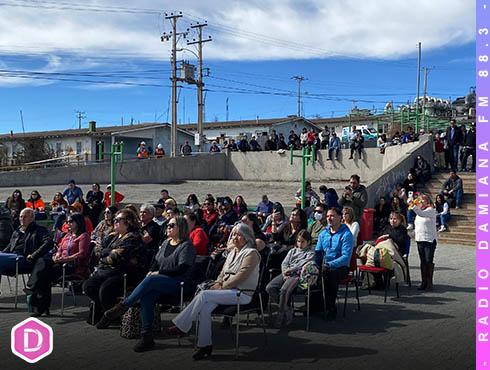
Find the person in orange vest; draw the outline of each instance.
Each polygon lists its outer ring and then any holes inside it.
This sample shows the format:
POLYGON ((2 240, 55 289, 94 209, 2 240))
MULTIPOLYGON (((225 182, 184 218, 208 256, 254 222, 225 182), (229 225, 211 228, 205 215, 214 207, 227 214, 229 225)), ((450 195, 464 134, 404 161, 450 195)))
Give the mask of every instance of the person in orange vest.
POLYGON ((26 208, 30 208, 34 210, 35 218, 35 220, 43 220, 47 218, 47 216, 45 212, 45 203, 42 199, 40 194, 37 190, 33 190, 31 193, 31 197, 26 201, 26 208))
MULTIPOLYGON (((111 186, 110 183, 107 187, 107 190, 104 195, 104 203, 106 207, 112 206, 111 205, 111 186)), ((118 204, 126 197, 124 195, 116 191, 115 192, 115 197, 114 206, 118 208, 118 204)))
POLYGON ((163 158, 165 156, 165 152, 163 148, 162 144, 158 144, 157 148, 155 150, 155 157, 158 158, 163 158))
POLYGON ((140 159, 145 159, 149 158, 149 153, 147 147, 146 149, 146 144, 143 140, 139 145, 137 152, 137 157, 140 159))

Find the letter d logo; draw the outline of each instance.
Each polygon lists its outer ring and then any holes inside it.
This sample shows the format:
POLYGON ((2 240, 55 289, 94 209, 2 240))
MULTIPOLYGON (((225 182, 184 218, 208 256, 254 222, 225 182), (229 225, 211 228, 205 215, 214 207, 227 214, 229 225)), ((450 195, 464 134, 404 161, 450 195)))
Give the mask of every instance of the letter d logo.
POLYGON ((15 355, 29 363, 36 363, 50 354, 53 349, 53 332, 51 327, 43 322, 35 318, 30 318, 23 321, 12 328, 11 335, 11 349, 14 355, 15 355))

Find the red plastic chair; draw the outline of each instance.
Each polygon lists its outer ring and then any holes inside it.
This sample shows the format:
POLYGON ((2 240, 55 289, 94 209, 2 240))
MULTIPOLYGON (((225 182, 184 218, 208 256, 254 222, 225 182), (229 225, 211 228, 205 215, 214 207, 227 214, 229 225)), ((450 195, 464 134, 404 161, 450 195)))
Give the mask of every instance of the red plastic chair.
MULTIPOLYGON (((384 300, 385 304, 387 301, 387 297, 388 289, 390 282, 390 278, 392 271, 385 268, 380 267, 376 267, 364 265, 362 265, 358 267, 359 272, 363 272, 367 273, 368 285, 368 291, 371 295, 371 291, 369 273, 376 274, 381 274, 384 278, 384 285, 385 291, 384 300)), ((400 284, 396 283, 396 290, 397 298, 399 298, 399 285, 400 284)))
POLYGON ((349 285, 353 282, 356 290, 356 297, 358 309, 359 312, 361 310, 360 305, 359 293, 358 280, 358 276, 357 255, 354 247, 354 249, 351 257, 348 276, 344 279, 339 282, 339 287, 341 285, 345 285, 344 308, 343 306, 343 316, 345 319, 349 285))

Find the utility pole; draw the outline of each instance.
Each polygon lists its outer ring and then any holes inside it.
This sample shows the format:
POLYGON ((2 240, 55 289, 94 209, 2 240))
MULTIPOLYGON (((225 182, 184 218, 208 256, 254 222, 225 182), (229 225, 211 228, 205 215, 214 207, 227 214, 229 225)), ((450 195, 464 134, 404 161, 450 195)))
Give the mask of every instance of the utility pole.
POLYGON ((86 118, 85 113, 86 112, 76 111, 77 114, 78 124, 79 127, 77 128, 81 129, 82 128, 81 125, 81 120, 85 118, 86 118))
POLYGON ((226 120, 228 123, 229 119, 229 99, 227 96, 226 101, 226 120))
POLYGON ((297 116, 300 117, 301 115, 301 83, 306 80, 308 80, 303 76, 294 76, 290 79, 293 79, 297 81, 298 83, 298 92, 297 111, 297 116))
POLYGON ((179 14, 169 13, 171 14, 165 13, 165 19, 171 20, 172 27, 172 31, 168 36, 165 32, 161 38, 161 42, 172 40, 171 62, 172 74, 171 80, 172 82, 172 111, 171 134, 171 157, 175 157, 177 154, 177 36, 182 34, 177 34, 177 20, 182 17, 182 12, 179 12, 179 14))
POLYGON ((418 45, 418 59, 417 78, 417 87, 416 106, 416 126, 415 131, 418 132, 419 118, 419 105, 420 85, 420 79, 421 59, 421 42, 419 42, 418 45))
POLYGON ((192 42, 188 42, 187 45, 191 45, 198 44, 198 80, 196 84, 197 86, 198 115, 198 124, 199 146, 199 151, 202 152, 203 150, 203 133, 204 111, 203 89, 204 85, 203 78, 203 60, 202 47, 203 43, 207 42, 212 41, 211 36, 208 37, 208 39, 203 40, 203 27, 207 26, 207 23, 198 23, 190 27, 198 30, 198 40, 193 40, 192 42))

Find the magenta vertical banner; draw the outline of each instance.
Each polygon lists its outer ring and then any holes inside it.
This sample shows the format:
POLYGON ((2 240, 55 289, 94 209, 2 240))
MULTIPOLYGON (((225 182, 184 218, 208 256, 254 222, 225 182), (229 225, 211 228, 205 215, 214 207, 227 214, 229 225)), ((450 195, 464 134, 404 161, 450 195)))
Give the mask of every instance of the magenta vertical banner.
POLYGON ((488 106, 488 101, 490 94, 490 79, 489 75, 490 65, 489 59, 490 53, 490 0, 477 0, 476 7, 476 90, 477 100, 476 104, 477 148, 476 154, 477 158, 476 211, 476 329, 476 369, 490 369, 490 329, 489 325, 490 309, 490 276, 489 221, 488 208, 490 201, 490 191, 489 184, 490 178, 489 161, 490 157, 489 153, 490 131, 489 121, 490 117, 490 110, 488 106))

